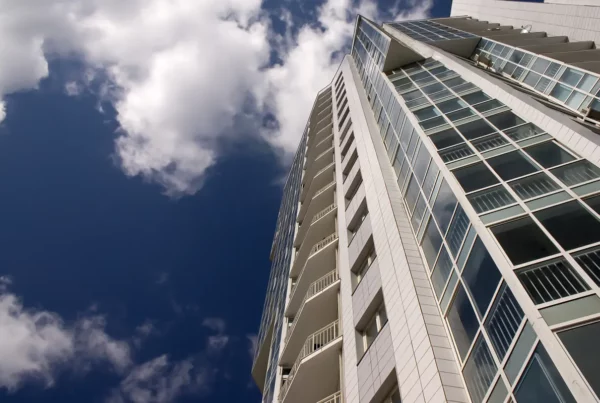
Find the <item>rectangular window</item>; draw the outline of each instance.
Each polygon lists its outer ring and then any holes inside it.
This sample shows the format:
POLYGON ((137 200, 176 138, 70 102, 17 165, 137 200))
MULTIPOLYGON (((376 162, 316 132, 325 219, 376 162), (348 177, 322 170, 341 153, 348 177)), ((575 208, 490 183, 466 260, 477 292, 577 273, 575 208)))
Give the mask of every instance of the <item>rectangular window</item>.
POLYGON ((484 338, 480 335, 468 360, 463 371, 468 390, 473 402, 481 402, 492 382, 497 371, 497 367, 494 361, 484 338))
POLYGON ((497 297, 486 322, 485 327, 495 350, 500 360, 503 360, 510 346, 521 323, 524 315, 522 310, 508 286, 504 285, 497 297))
POLYGON ((478 237, 474 244, 469 257, 466 263, 462 273, 463 280, 473 299, 475 307, 482 318, 500 281, 501 275, 496 265, 481 240, 478 237))
POLYGON ((517 275, 529 295, 535 304, 541 304, 580 293, 590 289, 589 287, 566 261, 562 260, 556 260, 519 271, 517 275))
POLYGON ((459 284, 458 290, 454 299, 449 309, 447 317, 451 332, 457 347, 461 359, 464 359, 474 339, 479 327, 479 323, 472 306, 462 284, 459 284))
POLYGON ((592 352, 597 351, 598 340, 600 340, 600 322, 596 322, 560 332, 557 334, 573 360, 586 379, 597 396, 600 396, 600 373, 598 370, 598 356, 592 352))
POLYGON ((566 249, 572 249, 596 242, 600 240, 600 222, 586 209, 581 204, 576 201, 572 201, 560 205, 536 212, 534 214, 553 237, 566 249))
POLYGON ((381 331, 384 326, 387 322, 387 317, 384 304, 382 304, 377 310, 365 327, 360 333, 361 336, 359 342, 361 345, 359 349, 362 353, 366 352, 377 336, 381 331))
POLYGON ((527 217, 498 225, 491 228, 492 232, 513 264, 518 265, 530 261, 542 258, 557 253, 558 250, 545 234, 531 218, 527 217))

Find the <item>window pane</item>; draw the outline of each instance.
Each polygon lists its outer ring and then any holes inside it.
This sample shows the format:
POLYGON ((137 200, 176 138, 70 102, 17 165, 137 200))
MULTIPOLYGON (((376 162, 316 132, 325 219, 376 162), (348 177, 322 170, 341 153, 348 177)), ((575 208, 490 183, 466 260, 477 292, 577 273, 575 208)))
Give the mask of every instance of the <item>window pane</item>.
POLYGON ((413 112, 416 117, 420 121, 432 118, 438 116, 442 115, 441 114, 435 107, 430 106, 413 112))
POLYGON ((410 212, 411 210, 411 213, 414 208, 415 204, 420 193, 417 181, 415 180, 414 175, 412 175, 409 183, 407 192, 405 196, 405 201, 410 212))
POLYGON ((560 81, 571 86, 576 86, 579 81, 583 76, 583 74, 581 71, 570 68, 569 68, 564 71, 564 72, 559 79, 559 81, 560 81))
POLYGON ((599 168, 587 161, 583 160, 568 165, 553 169, 551 172, 559 178, 565 185, 570 186, 600 177, 600 168, 599 168))
POLYGON ((494 361, 484 338, 480 336, 477 341, 473 350, 467 362, 463 371, 465 381, 473 402, 481 402, 493 380, 497 371, 497 367, 494 361))
POLYGON ((427 150, 425 146, 422 144, 418 152, 414 165, 414 172, 416 177, 421 184, 422 182, 429 163, 431 159, 427 150))
POLYGON ((439 110, 445 113, 451 112, 455 110, 461 109, 467 106, 467 104, 463 101, 457 98, 452 98, 454 99, 449 100, 436 104, 439 110))
POLYGON ((572 88, 565 86, 561 84, 556 84, 552 90, 550 94, 550 96, 554 97, 560 101, 565 102, 571 93, 572 92, 572 88))
POLYGON ((433 206, 433 214, 436 219, 441 231, 445 234, 447 228, 452 217, 453 212, 457 202, 455 197, 451 189, 445 180, 444 181, 440 188, 435 202, 433 206))
POLYGON ((541 304, 580 293, 590 289, 587 285, 566 261, 562 260, 554 260, 526 269, 520 270, 517 275, 527 292, 535 304, 541 304))
POLYGON ((481 317, 485 312, 501 278, 501 275, 495 263, 480 239, 478 238, 475 242, 462 274, 463 279, 467 287, 473 298, 476 307, 481 317))
POLYGON ((550 168, 554 166, 569 162, 575 159, 572 155, 568 153, 562 148, 553 142, 548 142, 540 144, 523 149, 536 160, 541 165, 546 168, 550 168))
POLYGON ((499 293, 487 319, 485 326, 494 348, 500 360, 503 360, 510 346, 522 320, 524 315, 523 311, 510 290, 505 284, 499 293))
POLYGON ((504 131, 509 137, 515 141, 518 141, 543 133, 543 130, 531 123, 529 123, 504 131))
POLYGON ((463 138, 453 129, 448 129, 432 135, 430 137, 437 149, 441 149, 464 142, 463 138))
POLYGON ((569 390, 544 348, 542 344, 538 344, 536 350, 523 374, 522 378, 518 384, 515 391, 515 396, 518 402, 537 403, 575 403, 575 400, 569 390))
POLYGON ((448 244, 451 252, 454 257, 456 257, 461 245, 466 232, 468 228, 470 223, 468 218, 466 214, 462 208, 459 203, 455 215, 449 228, 446 238, 448 244))
POLYGON ((433 219, 430 219, 423 238, 422 243, 422 248, 426 258, 429 268, 432 268, 434 262, 437 256, 439 250, 442 243, 442 238, 436 225, 435 224, 433 219))
POLYGON ((493 174, 483 163, 479 163, 453 171, 454 174, 458 181, 466 192, 469 192, 489 186, 493 185, 499 182, 497 178, 493 174))
POLYGON ((515 180, 509 184, 514 191, 518 194, 521 199, 525 200, 545 194, 553 191, 559 189, 559 186, 544 173, 543 172, 538 174, 515 180))
POLYGON ((542 222, 542 224, 565 249, 571 249, 595 242, 600 241, 600 222, 585 209, 576 201, 570 202, 534 213, 537 218, 542 222))
POLYGON ((436 295, 438 299, 439 299, 452 269, 452 262, 446 250, 443 246, 439 258, 433 271, 431 278, 436 295))
POLYGON ((468 199, 475 209, 477 213, 481 213, 502 207, 515 202, 514 199, 502 185, 492 187, 473 194, 468 195, 468 199))
POLYGON ((487 161, 503 180, 509 180, 532 173, 538 170, 521 152, 516 151, 500 155, 500 156, 488 159, 487 161))
POLYGON ((509 111, 486 117, 494 125, 501 130, 507 129, 521 124, 526 122, 520 118, 512 112, 509 111))
POLYGON ((482 113, 491 110, 505 106, 499 101, 495 100, 491 100, 484 103, 475 106, 475 109, 482 113))
POLYGON ((448 322, 454 339, 462 359, 464 358, 478 330, 479 324, 474 311, 462 285, 459 285, 456 296, 449 309, 448 314, 448 322))
POLYGON ((516 265, 551 255, 557 252, 557 249, 537 225, 531 218, 527 217, 498 225, 491 228, 493 233, 512 262, 516 265))
POLYGON ((481 119, 458 126, 457 129, 469 140, 477 138, 494 132, 496 130, 491 127, 488 123, 481 119))
POLYGON ((435 162, 431 162, 429 166, 425 179, 423 183, 422 190, 426 198, 428 199, 435 184, 435 183, 439 170, 435 162))
POLYGON ((598 341, 600 338, 600 322, 596 322, 591 324, 557 333, 559 337, 574 361, 596 394, 600 397, 600 371, 598 371, 598 358, 596 354, 590 354, 590 352, 597 351, 598 341))
POLYGON ((491 98, 481 91, 476 92, 465 95, 461 97, 470 104, 472 105, 489 100, 491 98))

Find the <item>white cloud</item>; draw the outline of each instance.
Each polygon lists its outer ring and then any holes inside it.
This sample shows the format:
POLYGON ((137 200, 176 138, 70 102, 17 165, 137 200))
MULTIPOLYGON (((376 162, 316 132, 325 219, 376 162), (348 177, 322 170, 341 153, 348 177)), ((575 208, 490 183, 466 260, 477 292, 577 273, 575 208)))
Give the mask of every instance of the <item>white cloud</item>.
MULTIPOLYGON (((260 0, 0 0, 0 60, 6 61, 0 67, 0 121, 5 115, 4 96, 15 91, 35 88, 48 73, 48 58, 52 56, 77 55, 86 63, 86 69, 80 80, 67 82, 64 90, 69 94, 78 95, 93 77, 108 77, 98 95, 115 106, 120 129, 115 146, 116 159, 126 175, 140 175, 163 186, 167 195, 178 196, 195 193, 203 184, 206 170, 218 159, 218 141, 225 137, 256 132, 256 127, 239 129, 236 124, 242 114, 258 125, 269 112, 278 120, 277 129, 264 129, 264 137, 287 155, 296 148, 316 92, 330 81, 351 38, 355 12, 359 11, 375 18, 377 8, 373 0, 360 0, 356 7, 351 0, 328 0, 318 9, 316 22, 299 27, 289 13, 281 12, 279 17, 297 34, 274 35, 260 0), (282 63, 268 68, 271 50, 278 52, 282 63), (95 76, 94 70, 104 73, 95 76)), ((431 1, 405 0, 421 15, 431 1)))
POLYGON ((109 363, 114 370, 121 372, 131 363, 129 347, 126 343, 111 338, 104 330, 105 323, 103 318, 98 316, 81 319, 72 326, 67 326, 57 314, 51 312, 24 308, 22 302, 13 294, 5 293, 0 296, 0 367, 0 387, 12 391, 16 390, 25 382, 32 379, 43 382, 47 387, 54 383, 56 375, 66 366, 86 369, 91 363, 102 362, 109 363))
POLYGON ((226 347, 230 340, 230 335, 225 334, 226 324, 224 320, 220 318, 207 318, 203 321, 202 325, 210 329, 216 333, 216 334, 209 336, 207 340, 206 347, 207 353, 212 354, 218 354, 226 347))
POLYGON ((253 360, 256 353, 256 350, 258 346, 258 335, 256 334, 247 334, 246 337, 249 343, 248 353, 249 353, 251 359, 253 360))
POLYGON ((163 355, 133 368, 129 374, 107 400, 108 403, 120 403, 124 402, 141 403, 164 403, 171 402, 180 396, 192 393, 196 394, 207 390, 213 379, 214 371, 192 359, 188 359, 171 363, 167 355, 163 355))

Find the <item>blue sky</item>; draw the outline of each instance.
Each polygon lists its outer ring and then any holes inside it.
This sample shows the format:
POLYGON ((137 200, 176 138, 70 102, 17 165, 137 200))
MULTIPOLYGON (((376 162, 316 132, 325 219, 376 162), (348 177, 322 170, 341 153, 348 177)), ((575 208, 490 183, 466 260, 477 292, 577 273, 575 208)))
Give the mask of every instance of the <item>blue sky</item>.
POLYGON ((19 0, 0 0, 0 16, 13 23, 0 27, 0 97, 4 118, 0 123, 0 224, 0 401, 5 402, 259 402, 260 396, 250 377, 252 339, 258 329, 270 263, 268 258, 288 157, 300 135, 316 90, 328 83, 339 62, 334 51, 348 42, 353 12, 360 10, 374 18, 388 19, 413 12, 438 16, 448 15, 450 3, 350 3, 346 0, 311 2, 207 1, 198 6, 161 0, 121 2, 110 0, 39 0, 24 7, 19 0), (216 33, 231 35, 231 40, 192 30, 204 22, 216 33), (255 42, 244 49, 235 46, 237 40, 255 42), (143 17, 158 11, 164 19, 143 17), (176 12, 161 8, 168 4, 180 9, 176 12), (189 21, 190 11, 202 12, 189 21))

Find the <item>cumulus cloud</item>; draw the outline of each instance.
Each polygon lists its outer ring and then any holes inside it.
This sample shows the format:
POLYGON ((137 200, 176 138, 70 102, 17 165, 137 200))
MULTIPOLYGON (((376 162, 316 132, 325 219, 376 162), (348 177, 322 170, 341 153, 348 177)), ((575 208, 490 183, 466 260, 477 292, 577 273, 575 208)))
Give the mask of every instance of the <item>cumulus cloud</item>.
POLYGON ((224 320, 220 318, 205 318, 202 324, 209 329, 216 333, 208 337, 206 347, 207 353, 211 354, 215 354, 219 353, 226 347, 230 340, 230 336, 225 333, 226 328, 226 324, 224 320))
POLYGON ((134 367, 129 374, 113 392, 107 400, 107 403, 122 403, 126 402, 139 403, 164 403, 171 402, 181 396, 193 393, 196 394, 207 391, 214 377, 214 372, 204 365, 193 359, 171 362, 166 354, 134 367))
POLYGON ((93 363, 108 363, 116 372, 122 372, 131 362, 129 347, 127 343, 113 339, 105 331, 105 323, 103 318, 98 316, 81 319, 71 326, 64 323, 60 316, 51 312, 38 310, 26 309, 21 302, 14 294, 4 293, 0 296, 0 366, 0 387, 13 392, 28 380, 37 380, 50 387, 55 381, 56 375, 66 367, 86 369, 93 363))
MULTIPOLYGON (((283 36, 276 35, 260 0, 61 0, 0 0, 0 60, 4 61, 0 70, 0 121, 6 114, 4 95, 17 91, 36 88, 40 80, 48 75, 48 61, 50 57, 75 56, 84 61, 85 72, 79 81, 73 79, 64 85, 65 93, 79 95, 93 79, 104 78, 97 95, 114 106, 120 127, 115 146, 115 159, 127 176, 139 175, 162 186, 167 194, 174 196, 192 194, 201 188, 207 170, 218 158, 218 142, 224 137, 258 132, 256 127, 239 127, 240 116, 247 122, 272 122, 262 130, 262 136, 287 155, 294 150, 300 137, 316 92, 330 81, 350 42, 355 14, 360 12, 376 19, 378 10, 374 0, 326 0, 315 13, 317 19, 300 27, 289 13, 281 12, 279 16, 289 29, 283 36), (273 51, 281 62, 269 67, 273 51)), ((406 7, 416 8, 411 17, 424 14, 430 6, 430 1, 404 0, 395 13, 401 17, 407 17, 406 7)))

